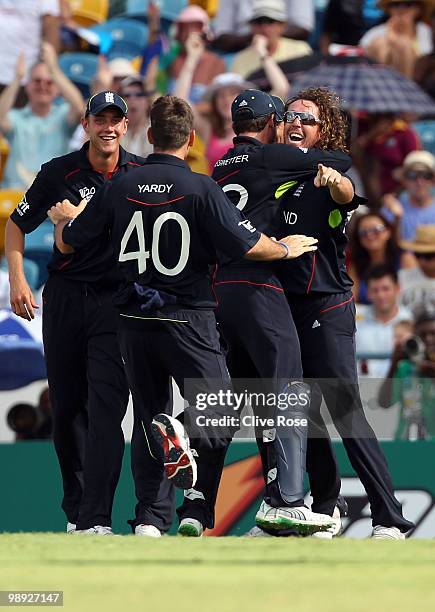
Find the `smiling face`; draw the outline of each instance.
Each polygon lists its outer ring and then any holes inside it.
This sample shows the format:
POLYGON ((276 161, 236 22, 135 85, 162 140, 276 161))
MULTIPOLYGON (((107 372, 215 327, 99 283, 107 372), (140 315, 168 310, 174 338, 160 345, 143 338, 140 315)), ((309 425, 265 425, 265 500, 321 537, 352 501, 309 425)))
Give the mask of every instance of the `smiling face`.
POLYGON ((361 244, 367 251, 376 251, 384 249, 391 236, 391 233, 389 229, 381 218, 375 215, 369 215, 361 220, 358 227, 358 237, 361 244))
POLYGON ((89 115, 82 120, 82 124, 85 131, 89 137, 91 145, 99 154, 105 157, 109 157, 118 151, 121 137, 126 133, 127 129, 128 121, 116 107, 108 107, 102 111, 97 115, 89 115))
POLYGON ((26 87, 27 94, 31 105, 50 105, 54 100, 58 94, 58 90, 53 80, 50 72, 47 66, 43 63, 39 63, 33 67, 29 81, 26 87))
POLYGON ((399 291, 398 285, 390 275, 385 275, 384 277, 376 279, 370 279, 368 282, 368 296, 374 307, 375 311, 381 314, 386 314, 395 309, 399 291))
MULTIPOLYGON (((284 142, 294 147, 311 148, 315 146, 320 139, 320 124, 310 125, 302 125, 300 119, 296 118, 293 122, 289 123, 285 122, 284 127, 284 142)), ((311 113, 318 121, 320 112, 318 107, 315 103, 308 100, 296 100, 285 109, 289 111, 311 113)))

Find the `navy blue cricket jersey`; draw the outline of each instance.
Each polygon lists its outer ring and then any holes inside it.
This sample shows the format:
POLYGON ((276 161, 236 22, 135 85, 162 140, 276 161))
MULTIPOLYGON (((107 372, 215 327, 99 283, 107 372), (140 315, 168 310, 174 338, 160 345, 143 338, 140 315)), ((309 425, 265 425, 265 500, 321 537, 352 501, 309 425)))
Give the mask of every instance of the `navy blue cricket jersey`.
POLYGON ((224 253, 227 258, 239 259, 257 243, 261 235, 234 206, 210 177, 192 172, 186 162, 172 155, 151 154, 144 165, 117 181, 107 185, 95 196, 80 216, 63 229, 63 240, 78 251, 104 236, 111 240, 125 285, 118 297, 118 305, 125 298, 127 311, 131 316, 144 314, 145 306, 166 305, 193 308, 213 308, 216 304, 212 289, 212 264, 216 263, 218 253, 224 253))
MULTIPOLYGON (((256 139, 245 136, 234 137, 234 146, 215 165, 212 176, 237 208, 242 211, 258 229, 267 235, 277 237, 281 227, 281 210, 285 195, 295 191, 301 183, 309 178, 313 181, 320 163, 334 168, 341 172, 348 170, 351 164, 351 157, 340 151, 327 151, 319 149, 302 149, 283 144, 263 144, 256 139)), ((219 267, 218 279, 229 280, 235 275, 246 279, 257 280, 263 273, 269 276, 274 264, 253 262, 246 260, 219 267)), ((287 234, 304 233, 289 226, 287 234)))
MULTIPOLYGON (((87 154, 90 143, 85 143, 81 149, 43 164, 33 183, 11 215, 11 219, 25 234, 32 233, 47 217, 47 212, 56 202, 68 199, 77 206, 83 198, 89 202, 107 181, 104 174, 91 167, 87 154)), ((64 255, 54 246, 53 253, 47 268, 51 274, 60 274, 66 278, 87 282, 103 281, 107 283, 118 282, 114 272, 112 246, 106 239, 95 241, 79 253, 64 255)), ((146 162, 145 159, 129 153, 120 146, 118 167, 108 178, 114 180, 146 162)))

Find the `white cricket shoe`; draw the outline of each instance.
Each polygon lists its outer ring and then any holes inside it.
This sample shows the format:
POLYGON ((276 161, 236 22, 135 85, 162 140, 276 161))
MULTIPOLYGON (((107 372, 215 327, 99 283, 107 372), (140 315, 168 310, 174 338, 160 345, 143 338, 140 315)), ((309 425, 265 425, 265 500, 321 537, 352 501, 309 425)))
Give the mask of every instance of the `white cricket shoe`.
POLYGON ((400 531, 397 527, 386 527, 379 525, 374 526, 371 537, 372 539, 387 540, 402 540, 406 539, 405 534, 400 531))
POLYGON ((69 534, 74 533, 76 530, 76 524, 75 524, 68 522, 67 525, 66 529, 66 533, 69 534))
POLYGON ((164 463, 166 475, 176 487, 183 489, 189 489, 194 487, 197 477, 197 466, 191 450, 190 449, 189 438, 182 424, 178 419, 162 413, 155 416, 151 425, 151 429, 154 437, 161 446, 164 453, 164 463))
POLYGON ((154 525, 146 524, 140 524, 135 527, 135 535, 148 537, 157 538, 161 537, 162 535, 161 531, 156 527, 154 525))
POLYGON ((256 515, 256 524, 261 528, 276 530, 280 530, 295 529, 299 534, 306 535, 310 535, 314 532, 325 531, 332 526, 333 522, 332 517, 323 514, 315 513, 304 506, 294 507, 281 507, 275 508, 263 501, 256 515))
POLYGON ((331 518, 333 522, 331 527, 324 531, 317 531, 312 533, 312 537, 323 539, 331 539, 335 537, 339 536, 342 531, 342 524, 340 512, 338 506, 335 506, 333 514, 331 518))
POLYGON ((181 520, 177 533, 182 536, 187 537, 202 537, 204 529, 202 523, 196 519, 192 518, 185 518, 181 520))
POLYGON ((77 530, 73 533, 78 534, 91 535, 108 536, 112 536, 114 535, 111 527, 98 525, 88 529, 82 530, 77 530))

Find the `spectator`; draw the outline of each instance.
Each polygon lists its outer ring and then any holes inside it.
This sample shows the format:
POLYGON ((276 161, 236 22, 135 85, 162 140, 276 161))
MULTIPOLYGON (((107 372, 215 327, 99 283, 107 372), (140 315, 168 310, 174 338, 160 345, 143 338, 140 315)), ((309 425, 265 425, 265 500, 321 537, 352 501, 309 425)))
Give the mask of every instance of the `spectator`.
POLYGON ((401 187, 394 174, 395 169, 401 166, 407 154, 421 148, 417 133, 408 124, 403 118, 390 114, 374 115, 369 116, 366 130, 357 138, 352 147, 352 151, 355 165, 361 176, 364 186, 364 192, 374 208, 381 206, 381 197, 388 193, 397 193, 401 187))
POLYGON ((424 308, 435 307, 435 225, 425 225, 417 228, 416 236, 413 241, 408 241, 402 240, 399 245, 404 249, 413 252, 417 260, 418 267, 410 269, 404 269, 399 272, 399 281, 401 289, 400 298, 401 304, 411 310, 414 314, 424 308))
POLYGON ((320 49, 325 55, 328 54, 329 46, 332 43, 348 46, 357 46, 366 29, 366 23, 364 17, 364 0, 330 0, 326 9, 322 25, 322 32, 319 44, 320 49))
POLYGON ((153 152, 153 147, 149 142, 147 132, 150 122, 149 115, 152 93, 145 91, 142 78, 138 75, 128 77, 121 82, 119 93, 125 100, 128 106, 128 129, 122 140, 122 146, 129 152, 146 158, 149 154, 153 152))
MULTIPOLYGON (((37 62, 42 40, 48 42, 59 51, 59 0, 20 0, 16 1, 10 0, 0 0, 0 18, 2 37, 2 43, 0 49, 0 92, 15 79, 15 67, 20 53, 24 53, 25 65, 31 67, 37 62)), ((24 106, 27 100, 24 89, 19 82, 15 103, 20 107, 24 106)), ((26 74, 22 74, 22 80, 26 79, 26 74)))
POLYGON ((367 275, 367 292, 371 305, 358 305, 357 312, 357 324, 356 345, 357 355, 364 355, 364 373, 373 378, 384 378, 389 368, 389 361, 385 359, 370 358, 370 355, 382 354, 391 356, 394 346, 394 326, 401 321, 409 321, 412 317, 411 313, 398 304, 399 288, 397 274, 386 266, 381 264, 370 269, 367 275))
POLYGON ((429 54, 432 50, 432 37, 430 27, 422 21, 432 0, 413 0, 409 1, 399 0, 379 0, 378 5, 388 13, 389 17, 386 23, 370 29, 361 39, 360 45, 365 48, 368 56, 379 63, 390 65, 409 78, 413 77, 415 63, 418 56, 429 54))
POLYGON ((395 436, 398 439, 412 440, 434 438, 435 436, 435 312, 431 310, 423 310, 418 316, 415 323, 415 336, 395 349, 390 368, 380 390, 378 400, 380 406, 386 408, 396 403, 400 404, 400 414, 395 436))
POLYGON ((349 243, 349 274, 354 282, 354 295, 357 302, 364 304, 370 303, 367 291, 367 273, 372 266, 382 264, 397 273, 401 262, 400 250, 396 240, 394 228, 379 213, 369 213, 357 216, 352 228, 349 243))
MULTIPOLYGON (((225 52, 237 52, 250 45, 253 35, 249 28, 256 2, 251 0, 220 0, 218 12, 214 21, 214 28, 216 39, 213 44, 218 49, 225 52)), ((314 0, 285 0, 285 20, 286 26, 283 32, 283 36, 298 40, 307 40, 314 27, 314 0)), ((273 6, 273 2, 268 3, 273 6)))
POLYGON ((435 226, 435 197, 433 191, 435 184, 435 157, 427 151, 414 151, 407 155, 402 166, 396 174, 401 180, 404 190, 398 197, 393 194, 383 195, 382 202, 384 206, 381 212, 391 223, 398 222, 400 238, 406 240, 414 240, 418 226, 430 224, 435 226))
MULTIPOLYGON (((209 35, 209 18, 206 12, 198 6, 190 5, 185 8, 179 15, 175 21, 177 46, 169 52, 168 56, 162 58, 163 68, 169 57, 170 64, 166 67, 170 79, 167 88, 169 94, 174 91, 175 83, 179 76, 187 58, 187 54, 186 43, 190 34, 195 33, 201 35, 205 40, 209 35), (174 50, 177 55, 172 61, 174 50)), ((217 75, 225 72, 225 64, 223 59, 217 55, 203 48, 203 52, 197 62, 192 78, 192 85, 189 97, 192 103, 198 103, 201 99, 207 87, 217 75)))
POLYGON ((417 59, 414 70, 414 79, 435 101, 435 51, 434 53, 435 45, 435 4, 433 4, 431 10, 430 23, 432 31, 432 50, 430 53, 421 56, 417 59))
MULTIPOLYGON (((224 73, 215 77, 205 93, 204 100, 209 103, 208 113, 201 112, 201 105, 193 105, 195 128, 205 147, 205 154, 211 171, 216 163, 232 146, 235 135, 232 125, 231 106, 234 98, 244 90, 249 88, 253 85, 245 81, 239 74, 231 73, 224 73)), ((191 89, 192 76, 204 48, 204 43, 198 33, 192 33, 186 41, 187 58, 175 86, 174 95, 186 99, 191 89)), ((286 77, 271 56, 265 64, 265 69, 272 87, 271 93, 280 97, 285 97, 288 91, 288 83, 286 77)), ((267 41, 265 37, 258 35, 253 40, 253 45, 259 54, 264 53, 266 49, 267 41)))
POLYGON ((15 432, 15 441, 31 440, 35 440, 35 429, 37 425, 38 416, 35 407, 27 403, 19 403, 12 406, 8 412, 6 418, 8 426, 15 432))
POLYGON ((30 79, 26 87, 29 103, 24 109, 12 109, 22 79, 25 73, 25 61, 23 55, 19 55, 14 78, 0 96, 0 127, 9 142, 10 150, 4 174, 3 188, 24 190, 30 185, 44 162, 64 154, 68 149, 68 143, 84 109, 84 101, 80 92, 60 69, 57 60, 57 55, 52 45, 43 42, 42 53, 42 60, 33 66, 30 72, 30 79), (60 94, 65 100, 59 104, 54 104, 55 98, 60 94))
POLYGON ((251 37, 261 35, 267 39, 267 47, 264 53, 260 56, 254 44, 236 54, 231 67, 232 71, 245 77, 259 69, 267 62, 269 55, 278 63, 298 57, 310 54, 312 50, 306 42, 290 39, 283 36, 286 26, 286 12, 284 0, 256 0, 253 5, 252 15, 250 19, 251 37))

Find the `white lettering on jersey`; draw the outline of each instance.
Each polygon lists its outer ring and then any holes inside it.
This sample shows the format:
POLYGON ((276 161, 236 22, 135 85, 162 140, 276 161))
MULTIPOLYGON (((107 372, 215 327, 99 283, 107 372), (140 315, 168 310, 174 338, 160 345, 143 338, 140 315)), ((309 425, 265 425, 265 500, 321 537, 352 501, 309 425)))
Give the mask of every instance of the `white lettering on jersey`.
POLYGON ((173 184, 147 184, 143 185, 138 185, 139 193, 143 193, 147 192, 152 193, 152 192, 157 193, 166 193, 166 190, 168 194, 169 194, 173 186, 173 184))
POLYGON ((238 225, 238 226, 242 226, 250 232, 253 233, 257 230, 256 229, 247 218, 244 220, 239 222, 238 225))
POLYGON ((16 212, 21 216, 22 216, 29 210, 30 206, 27 202, 25 194, 22 199, 18 205, 16 209, 16 212))
POLYGON ((85 187, 78 190, 81 196, 81 198, 86 200, 86 202, 89 202, 92 198, 96 191, 95 187, 88 188, 90 187, 85 187))
POLYGON ((295 212, 283 211, 284 217, 286 223, 292 225, 296 223, 298 219, 298 218, 297 214, 295 212))
POLYGON ((249 158, 249 155, 236 155, 238 156, 231 157, 231 158, 218 160, 215 165, 215 167, 224 166, 231 164, 238 163, 248 162, 249 158))

